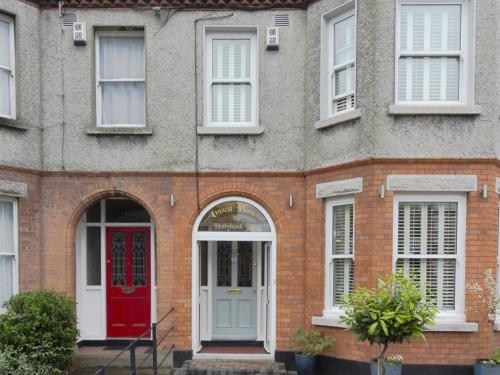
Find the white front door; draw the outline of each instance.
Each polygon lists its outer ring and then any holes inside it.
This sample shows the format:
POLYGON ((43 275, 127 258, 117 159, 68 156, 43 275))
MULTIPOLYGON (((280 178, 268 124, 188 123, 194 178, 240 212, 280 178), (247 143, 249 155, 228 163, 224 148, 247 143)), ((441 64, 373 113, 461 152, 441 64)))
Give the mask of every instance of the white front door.
POLYGON ((213 287, 212 340, 257 340, 257 251, 256 242, 244 241, 219 241, 213 243, 212 251, 213 277, 212 276, 213 287))

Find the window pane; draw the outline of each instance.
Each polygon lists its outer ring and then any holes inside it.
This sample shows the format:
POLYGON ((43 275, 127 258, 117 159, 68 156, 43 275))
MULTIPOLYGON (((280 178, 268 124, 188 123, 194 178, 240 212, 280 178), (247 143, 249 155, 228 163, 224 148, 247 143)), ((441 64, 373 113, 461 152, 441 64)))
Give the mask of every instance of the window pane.
POLYGON ((334 24, 334 65, 338 65, 354 60, 355 56, 355 21, 354 16, 352 16, 334 24))
POLYGON ((148 271, 147 268, 147 239, 146 232, 142 231, 137 231, 132 233, 132 280, 133 286, 146 286, 147 282, 147 275, 148 271))
POLYGON ((346 67, 339 70, 335 71, 335 89, 334 96, 348 93, 354 91, 355 72, 355 68, 352 64, 346 67))
POLYGON ((146 210, 139 204, 131 200, 125 199, 108 199, 105 201, 106 209, 106 222, 110 223, 114 222, 117 223, 145 223, 150 222, 150 217, 146 210))
POLYGON ((14 260, 13 256, 0 256, 0 309, 6 301, 13 295, 13 264, 14 260))
POLYGON ((13 211, 14 203, 9 201, 0 201, 0 252, 5 253, 10 253, 14 254, 14 220, 13 211))
POLYGON ((353 251, 353 205, 344 205, 340 206, 333 206, 333 244, 332 255, 352 255, 353 251))
POLYGON ((212 75, 213 79, 250 79, 250 65, 251 61, 250 56, 250 46, 251 44, 249 39, 214 39, 212 46, 212 75))
POLYGON ((126 82, 101 83, 102 89, 102 124, 106 125, 127 124, 145 124, 145 87, 144 82, 124 83, 126 82))
POLYGON ((200 286, 208 286, 208 243, 207 241, 204 241, 200 242, 200 286))
POLYGON ((403 5, 401 8, 401 29, 400 42, 401 50, 406 51, 421 51, 460 50, 461 10, 461 5, 426 5, 403 5))
POLYGON ((10 72, 6 70, 0 68, 0 114, 7 115, 11 115, 10 85, 10 72))
POLYGON ((112 245, 111 252, 111 259, 112 265, 111 274, 112 286, 126 286, 126 247, 125 232, 113 232, 111 236, 112 245))
POLYGON ((252 287, 253 283, 253 242, 238 242, 238 261, 237 266, 238 278, 237 287, 252 287))
POLYGON ((333 264, 333 305, 340 305, 342 301, 342 297, 346 294, 348 294, 353 290, 354 278, 354 263, 352 259, 334 259, 333 264))
POLYGON ((86 212, 86 222, 89 223, 96 223, 100 222, 101 201, 97 202, 96 202, 89 207, 86 212))
POLYGON ((87 286, 96 286, 101 285, 101 236, 100 227, 87 227, 87 254, 86 258, 87 264, 87 286))
POLYGON ((10 25, 7 21, 0 20, 0 52, 1 50, 0 57, 0 65, 6 67, 11 68, 10 57, 11 50, 10 43, 10 25))
POLYGON ((264 215, 254 206, 248 203, 239 201, 229 201, 218 204, 207 212, 202 219, 198 229, 200 231, 235 232, 270 232, 271 230, 269 223, 264 215))
POLYGON ((399 59, 398 78, 398 97, 400 101, 455 101, 459 100, 459 59, 454 57, 404 57, 399 59))
POLYGON ((144 37, 100 37, 100 68, 101 78, 106 79, 144 79, 145 75, 144 70, 144 37))
POLYGON ((217 287, 231 287, 232 283, 232 243, 228 241, 222 242, 217 242, 217 287))
POLYGON ((251 122, 251 85, 244 83, 242 84, 212 84, 212 122, 251 122))

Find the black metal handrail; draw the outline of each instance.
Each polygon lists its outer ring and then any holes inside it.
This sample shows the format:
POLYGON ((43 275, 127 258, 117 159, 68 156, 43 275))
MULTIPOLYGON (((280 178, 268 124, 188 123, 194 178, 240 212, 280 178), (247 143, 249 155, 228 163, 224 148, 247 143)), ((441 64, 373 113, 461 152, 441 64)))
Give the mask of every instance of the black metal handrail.
POLYGON ((125 348, 103 365, 98 368, 94 375, 106 375, 106 369, 124 353, 129 350, 130 370, 129 375, 135 375, 138 368, 146 362, 146 360, 153 356, 153 375, 157 375, 158 370, 175 347, 174 343, 171 347, 158 366, 158 354, 157 350, 162 341, 174 330, 174 326, 170 327, 160 340, 157 339, 157 326, 169 315, 176 309, 173 306, 164 316, 150 327, 139 336, 130 342, 125 348), (151 331, 152 341, 152 351, 136 366, 136 359, 135 350, 139 343, 141 338, 142 338, 151 331))

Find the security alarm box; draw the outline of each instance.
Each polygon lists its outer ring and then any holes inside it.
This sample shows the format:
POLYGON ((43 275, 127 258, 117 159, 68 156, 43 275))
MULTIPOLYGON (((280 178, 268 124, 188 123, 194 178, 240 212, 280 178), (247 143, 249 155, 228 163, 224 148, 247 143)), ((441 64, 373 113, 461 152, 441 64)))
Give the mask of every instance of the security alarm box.
POLYGON ((269 50, 279 50, 279 31, 278 27, 271 27, 267 28, 266 48, 269 52, 269 50))
POLYGON ((74 45, 77 46, 85 46, 87 42, 86 33, 86 24, 82 22, 75 22, 73 25, 73 35, 74 45))

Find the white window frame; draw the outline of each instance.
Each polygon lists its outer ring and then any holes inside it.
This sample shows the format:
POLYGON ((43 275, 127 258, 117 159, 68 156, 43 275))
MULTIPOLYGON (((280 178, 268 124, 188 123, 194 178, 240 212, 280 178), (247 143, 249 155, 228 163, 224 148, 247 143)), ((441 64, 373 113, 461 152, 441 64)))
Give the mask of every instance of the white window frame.
POLYGON ((442 258, 456 259, 455 309, 456 310, 440 310, 434 323, 459 322, 465 322, 465 308, 464 304, 465 288, 465 252, 466 230, 466 205, 467 201, 465 193, 395 193, 393 203, 393 271, 396 272, 396 263, 398 259, 403 259, 407 258, 416 259, 442 258), (425 203, 457 203, 457 255, 404 255, 398 254, 398 224, 399 204, 404 202, 425 203))
MULTIPOLYGON (((498 204, 497 229, 497 253, 496 274, 496 292, 497 298, 500 298, 500 200, 498 204)), ((497 326, 500 322, 500 300, 499 300, 496 307, 495 325, 495 329, 498 330, 500 326, 498 328, 497 326)))
POLYGON ((357 105, 357 44, 357 9, 355 0, 351 0, 321 15, 321 63, 320 86, 320 118, 323 120, 351 112, 356 109, 357 105), (355 18, 355 31, 354 35, 355 41, 355 49, 354 60, 337 66, 333 66, 334 38, 334 25, 339 22, 352 16, 355 18), (332 76, 335 71, 353 63, 355 71, 354 78, 354 90, 349 93, 333 96, 332 76), (349 96, 354 94, 354 106, 344 111, 338 112, 333 112, 333 101, 349 96))
POLYGON ((147 114, 146 105, 146 99, 147 95, 146 90, 146 53, 145 34, 143 30, 129 31, 128 30, 122 31, 107 31, 97 30, 95 33, 95 38, 96 58, 95 62, 96 72, 96 121, 97 127, 111 128, 130 127, 145 127, 147 114), (143 79, 100 79, 100 37, 129 37, 131 36, 139 36, 144 38, 144 64, 145 70, 143 79), (144 109, 145 117, 143 123, 133 124, 102 124, 102 95, 101 82, 123 82, 127 83, 138 82, 144 82, 144 109))
POLYGON ((258 111, 259 105, 258 52, 257 44, 258 32, 257 27, 245 27, 231 26, 227 27, 208 26, 204 28, 204 91, 205 95, 204 106, 205 110, 204 123, 206 127, 259 127, 259 115, 258 111), (214 80, 212 77, 212 42, 217 39, 250 39, 250 79, 243 79, 239 80, 229 79, 220 79, 214 80), (249 83, 251 87, 251 118, 249 122, 216 122, 212 121, 212 92, 211 88, 214 83, 249 83))
MULTIPOLYGON (((13 281, 12 279, 13 292, 13 296, 19 293, 19 281, 18 258, 18 208, 17 199, 13 198, 6 197, 0 196, 0 201, 6 202, 5 201, 13 203, 13 228, 14 232, 13 236, 14 244, 14 253, 6 253, 0 252, 0 256, 9 256, 13 257, 13 269, 12 273, 13 281)), ((0 314, 6 310, 0 305, 0 314)))
POLYGON ((474 51, 475 27, 474 0, 442 0, 438 1, 424 0, 397 0, 396 6, 395 55, 395 91, 394 95, 396 104, 421 106, 432 105, 438 106, 455 105, 468 105, 473 104, 474 72, 474 51), (402 52, 400 48, 401 36, 401 7, 405 5, 461 5, 461 28, 460 41, 461 49, 456 51, 437 51, 415 52, 402 52), (399 59, 402 57, 459 57, 459 97, 457 101, 434 101, 430 100, 414 101, 399 101, 399 59))
POLYGON ((9 25, 10 47, 10 67, 2 66, 0 64, 0 70, 4 70, 10 72, 10 113, 6 114, 0 113, 0 117, 16 120, 16 92, 15 67, 16 69, 15 60, 15 31, 14 20, 13 18, 3 14, 0 14, 0 20, 7 22, 9 25))
POLYGON ((355 210, 354 196, 345 196, 326 199, 325 206, 325 299, 325 308, 323 314, 326 317, 337 318, 345 314, 343 308, 333 303, 333 281, 334 277, 332 268, 332 264, 335 259, 352 259, 353 263, 355 260, 355 210), (352 255, 332 255, 333 237, 333 208, 337 206, 342 206, 345 205, 352 205, 353 219, 353 251, 352 255))

